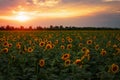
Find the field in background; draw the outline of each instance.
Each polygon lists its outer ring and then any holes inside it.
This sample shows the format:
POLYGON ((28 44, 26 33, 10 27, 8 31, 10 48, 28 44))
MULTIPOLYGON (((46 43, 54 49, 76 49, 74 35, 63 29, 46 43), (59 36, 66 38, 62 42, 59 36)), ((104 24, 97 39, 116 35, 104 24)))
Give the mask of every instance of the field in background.
POLYGON ((65 30, 61 31, 57 30, 52 31, 46 30, 40 31, 0 31, 0 80, 83 80, 85 79, 89 80, 98 79, 102 80, 106 79, 113 80, 119 80, 120 78, 120 30, 82 30, 75 30, 69 31, 71 30, 65 30))

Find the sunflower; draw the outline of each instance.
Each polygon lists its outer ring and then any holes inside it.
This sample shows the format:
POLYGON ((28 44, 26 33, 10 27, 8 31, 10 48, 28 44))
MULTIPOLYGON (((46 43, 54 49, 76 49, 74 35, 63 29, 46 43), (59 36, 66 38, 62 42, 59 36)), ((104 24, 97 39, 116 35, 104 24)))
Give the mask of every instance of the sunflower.
POLYGON ((7 41, 6 40, 3 44, 4 47, 7 47, 9 45, 7 41))
POLYGON ((45 64, 45 60, 44 59, 40 59, 39 61, 39 65, 40 67, 44 67, 45 64))
POLYGON ((95 48, 95 50, 98 50, 99 49, 99 45, 96 45, 95 48))
POLYGON ((45 48, 46 49, 52 49, 52 45, 51 44, 47 44, 45 48))
POLYGON ((16 48, 19 49, 21 48, 21 44, 16 44, 16 48))
POLYGON ((66 60, 70 58, 70 54, 68 53, 64 54, 63 54, 61 58, 62 60, 66 60))
POLYGON ((28 46, 28 51, 29 53, 33 52, 33 48, 29 47, 28 46))
POLYGON ((54 44, 51 44, 52 48, 51 46, 52 50, 55 46, 54 44))
POLYGON ((50 41, 48 41, 47 44, 52 44, 52 42, 50 41))
POLYGON ((101 53, 99 53, 103 56, 105 56, 107 54, 106 50, 102 49, 101 53))
POLYGON ((12 47, 12 43, 9 43, 8 47, 9 45, 9 48, 12 47))
POLYGON ((116 53, 114 54, 119 55, 120 53, 120 48, 116 48, 116 53))
POLYGON ((60 46, 61 49, 65 49, 65 46, 63 45, 60 46))
POLYGON ((84 52, 88 49, 85 47, 84 47, 80 50, 83 52, 84 52))
POLYGON ((2 50, 3 53, 8 53, 8 48, 5 48, 3 49, 2 50))
POLYGON ((112 64, 110 68, 110 72, 114 73, 114 74, 118 72, 119 72, 119 66, 116 64, 112 64))
POLYGON ((71 62, 68 58, 67 61, 66 59, 64 65, 67 66, 69 66, 71 62))
POLYGON ((117 48, 117 45, 115 44, 114 43, 113 48, 117 48))
POLYGON ((79 47, 82 47, 84 45, 81 43, 79 43, 79 47))
POLYGON ((38 38, 34 38, 34 41, 37 42, 38 40, 38 38))
POLYGON ((54 44, 58 44, 59 41, 57 40, 55 40, 54 44))
POLYGON ((92 44, 92 40, 87 40, 87 44, 89 45, 92 44))
POLYGON ((69 38, 67 39, 69 43, 72 43, 73 41, 73 39, 71 38, 69 38))
POLYGON ((23 52, 27 52, 29 50, 25 47, 27 46, 24 46, 23 51, 23 52))
POLYGON ((45 42, 41 41, 39 44, 40 47, 43 47, 45 44, 45 42))
POLYGON ((44 38, 43 40, 44 42, 48 42, 48 39, 44 38))
POLYGON ((78 65, 81 63, 81 59, 76 59, 74 63, 78 65))
POLYGON ((67 47, 67 49, 71 49, 72 48, 72 44, 68 44, 67 47))
POLYGON ((94 41, 96 38, 96 36, 93 36, 94 41))
POLYGON ((0 38, 0 44, 2 42, 2 38, 0 38))
POLYGON ((106 47, 110 47, 111 45, 111 41, 108 41, 106 45, 106 47))
POLYGON ((64 37, 63 39, 62 37, 62 43, 66 42, 65 41, 64 37))

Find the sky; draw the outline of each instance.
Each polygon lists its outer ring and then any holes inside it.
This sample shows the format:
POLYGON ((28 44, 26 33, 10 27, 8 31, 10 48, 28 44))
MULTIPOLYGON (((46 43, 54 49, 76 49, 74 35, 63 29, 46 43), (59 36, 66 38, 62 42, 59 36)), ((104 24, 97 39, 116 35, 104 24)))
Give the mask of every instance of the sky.
POLYGON ((120 0, 0 0, 0 26, 9 25, 18 27, 19 26, 40 26, 46 27, 51 25, 55 26, 56 25, 70 26, 87 27, 115 27, 120 28, 120 0))

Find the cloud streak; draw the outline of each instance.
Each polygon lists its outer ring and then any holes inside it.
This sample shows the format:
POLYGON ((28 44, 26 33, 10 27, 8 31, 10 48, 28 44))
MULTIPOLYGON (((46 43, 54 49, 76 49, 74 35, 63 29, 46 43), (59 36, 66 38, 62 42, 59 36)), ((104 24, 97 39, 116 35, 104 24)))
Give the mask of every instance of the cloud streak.
POLYGON ((28 3, 30 1, 31 3, 29 4, 32 4, 44 7, 52 7, 56 5, 61 1, 59 0, 31 0, 31 1, 29 0, 28 3))

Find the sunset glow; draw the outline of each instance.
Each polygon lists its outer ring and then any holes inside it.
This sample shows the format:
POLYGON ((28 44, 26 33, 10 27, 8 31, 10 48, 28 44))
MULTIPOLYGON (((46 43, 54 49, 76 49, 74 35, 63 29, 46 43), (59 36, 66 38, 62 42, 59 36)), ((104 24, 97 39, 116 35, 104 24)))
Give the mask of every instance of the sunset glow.
POLYGON ((19 14, 15 16, 15 20, 22 22, 28 21, 30 19, 26 14, 25 16, 24 12, 19 12, 19 14))
POLYGON ((26 0, 16 1, 18 0, 13 1, 9 1, 9 0, 5 2, 5 0, 0 0, 0 25, 4 25, 9 23, 13 25, 15 24, 18 25, 21 23, 23 23, 28 26, 31 25, 40 25, 47 26, 51 24, 58 25, 62 24, 63 25, 69 25, 86 26, 106 26, 106 24, 110 25, 110 26, 114 25, 114 21, 118 27, 119 23, 117 23, 120 18, 118 17, 119 15, 120 10, 119 7, 120 0, 89 0, 85 1, 71 0, 26 0), (18 24, 15 22, 19 22, 18 24), (10 4, 7 4, 8 3, 10 4))
POLYGON ((29 20, 29 18, 27 16, 23 15, 19 15, 18 17, 17 15, 15 19, 22 22, 29 20))
POLYGON ((33 18, 68 18, 80 16, 84 16, 93 15, 97 12, 104 11, 109 8, 107 7, 101 7, 103 8, 99 7, 94 7, 88 8, 84 7, 87 9, 79 8, 81 10, 78 10, 78 8, 74 8, 70 7, 70 8, 63 9, 59 9, 51 11, 46 11, 42 12, 38 10, 39 11, 32 11, 26 12, 28 11, 22 12, 24 11, 17 11, 19 12, 15 11, 12 11, 13 15, 16 15, 12 17, 13 16, 8 16, 4 17, 1 16, 0 18, 9 20, 14 20, 21 21, 22 22, 27 21, 33 18), (9 18, 11 17, 11 19, 9 18))

